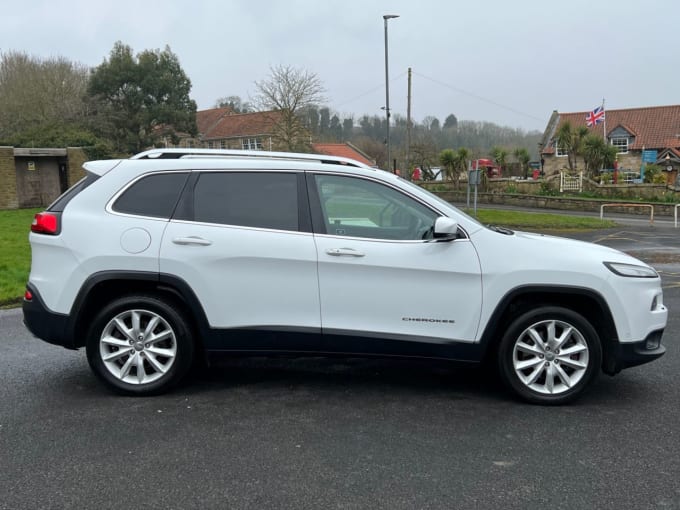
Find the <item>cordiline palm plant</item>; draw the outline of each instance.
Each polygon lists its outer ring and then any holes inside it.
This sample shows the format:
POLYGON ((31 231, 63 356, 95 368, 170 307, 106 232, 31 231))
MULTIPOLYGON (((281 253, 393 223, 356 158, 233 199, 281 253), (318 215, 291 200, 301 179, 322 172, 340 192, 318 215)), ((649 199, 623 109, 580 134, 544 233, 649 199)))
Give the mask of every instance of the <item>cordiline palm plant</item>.
POLYGON ((460 147, 456 152, 456 161, 458 180, 460 179, 460 175, 466 172, 468 168, 468 162, 471 158, 471 154, 469 150, 464 147, 460 147))
POLYGON ((526 180, 528 177, 528 164, 531 158, 529 153, 526 148, 517 148, 513 153, 514 156, 519 163, 524 177, 526 180))
POLYGON ((500 147, 494 146, 491 150, 491 155, 494 161, 499 168, 501 175, 507 162, 508 151, 500 147))
POLYGON ((451 149, 445 149, 441 151, 439 157, 439 161, 443 168, 445 176, 449 179, 456 180, 454 175, 456 166, 456 153, 451 149))
POLYGON ((561 125, 556 134, 556 141, 561 150, 567 153, 567 157, 569 169, 573 171, 577 169, 577 156, 581 154, 581 144, 583 140, 589 133, 588 127, 584 126, 573 127, 570 122, 566 122, 561 125))
POLYGON ((592 177, 603 168, 613 168, 617 153, 617 148, 606 143, 600 136, 589 134, 582 139, 581 146, 581 153, 583 157, 587 174, 592 177))
POLYGON ((445 174, 448 178, 453 180, 455 188, 459 190, 460 184, 460 180, 461 174, 465 172, 467 168, 468 161, 470 157, 470 152, 466 147, 462 147, 455 151, 452 149, 445 149, 440 154, 440 163, 444 168, 445 174))

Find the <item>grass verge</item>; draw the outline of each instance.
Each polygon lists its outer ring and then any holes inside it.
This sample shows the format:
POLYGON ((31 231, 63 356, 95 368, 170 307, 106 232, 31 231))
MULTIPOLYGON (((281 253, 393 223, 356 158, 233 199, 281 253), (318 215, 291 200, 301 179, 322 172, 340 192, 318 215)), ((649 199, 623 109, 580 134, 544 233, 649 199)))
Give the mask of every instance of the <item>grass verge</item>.
MULTIPOLYGON (((584 216, 573 216, 558 214, 512 211, 496 209, 477 209, 477 218, 481 223, 497 225, 515 229, 561 231, 565 232, 591 230, 617 227, 614 221, 584 216)), ((465 210, 468 214, 473 215, 471 210, 465 210)))
POLYGON ((0 211, 0 307, 4 307, 17 304, 22 300, 30 267, 30 249, 28 238, 31 223, 36 212, 41 209, 22 209, 16 210, 0 211))

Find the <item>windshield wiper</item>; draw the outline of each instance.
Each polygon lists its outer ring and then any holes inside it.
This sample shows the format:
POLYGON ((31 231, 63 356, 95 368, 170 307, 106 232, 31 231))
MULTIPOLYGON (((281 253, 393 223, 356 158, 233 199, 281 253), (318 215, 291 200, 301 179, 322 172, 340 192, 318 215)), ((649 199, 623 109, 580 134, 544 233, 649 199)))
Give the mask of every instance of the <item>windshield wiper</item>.
POLYGON ((499 226, 495 225, 487 225, 487 229, 488 228, 496 232, 506 235, 513 235, 514 233, 515 232, 511 230, 504 227, 499 226))

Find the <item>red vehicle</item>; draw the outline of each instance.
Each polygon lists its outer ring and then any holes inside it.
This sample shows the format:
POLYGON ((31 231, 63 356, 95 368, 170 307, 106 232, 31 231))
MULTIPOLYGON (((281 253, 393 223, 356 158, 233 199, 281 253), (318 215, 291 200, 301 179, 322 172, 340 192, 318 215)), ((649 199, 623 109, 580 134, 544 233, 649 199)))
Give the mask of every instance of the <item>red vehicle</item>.
POLYGON ((473 161, 473 170, 476 169, 485 170, 488 178, 494 178, 501 177, 501 168, 495 164, 493 160, 489 159, 480 159, 473 161))

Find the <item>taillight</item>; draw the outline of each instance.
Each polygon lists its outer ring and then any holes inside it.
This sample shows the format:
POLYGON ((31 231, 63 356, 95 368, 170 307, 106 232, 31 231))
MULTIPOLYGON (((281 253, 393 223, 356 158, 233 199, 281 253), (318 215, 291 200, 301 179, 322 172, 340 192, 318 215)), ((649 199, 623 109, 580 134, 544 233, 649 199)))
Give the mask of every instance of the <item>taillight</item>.
POLYGON ((33 298, 33 296, 30 290, 26 289, 25 293, 24 298, 26 301, 31 301, 33 298))
POLYGON ((59 231, 59 218, 56 214, 48 212, 36 213, 30 228, 32 232, 51 235, 56 235, 59 231))

